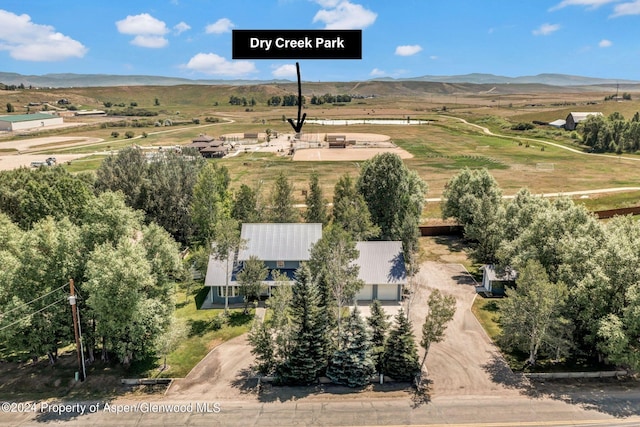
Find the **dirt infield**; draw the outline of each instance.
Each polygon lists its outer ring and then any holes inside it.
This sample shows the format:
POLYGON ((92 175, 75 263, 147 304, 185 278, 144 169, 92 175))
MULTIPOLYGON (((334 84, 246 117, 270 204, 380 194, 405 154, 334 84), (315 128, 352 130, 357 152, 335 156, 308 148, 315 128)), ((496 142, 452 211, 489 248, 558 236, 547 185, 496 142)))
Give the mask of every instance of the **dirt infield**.
POLYGON ((380 153, 389 152, 397 154, 404 159, 413 158, 412 154, 403 149, 398 147, 388 148, 360 148, 348 147, 346 148, 319 148, 301 149, 296 151, 293 157, 293 161, 349 161, 366 160, 371 158, 380 153))

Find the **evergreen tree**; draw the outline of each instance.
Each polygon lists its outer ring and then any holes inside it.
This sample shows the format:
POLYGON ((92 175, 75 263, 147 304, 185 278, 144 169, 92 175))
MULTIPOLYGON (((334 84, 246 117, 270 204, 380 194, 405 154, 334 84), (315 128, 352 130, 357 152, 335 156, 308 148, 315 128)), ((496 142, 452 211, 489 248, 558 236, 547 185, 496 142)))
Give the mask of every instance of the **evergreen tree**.
POLYGON ((231 214, 234 219, 241 223, 254 223, 261 222, 262 216, 259 207, 259 196, 258 192, 245 184, 242 184, 238 192, 235 194, 233 206, 231 214))
POLYGON ((297 270, 293 291, 291 314, 293 324, 290 351, 285 357, 284 363, 277 367, 276 377, 284 384, 309 384, 315 381, 326 366, 327 360, 325 352, 324 337, 326 337, 326 331, 322 329, 320 302, 317 286, 312 280, 308 266, 304 265, 297 270))
POLYGON ((256 322, 250 332, 248 337, 249 341, 252 346, 251 353, 256 357, 256 363, 255 367, 258 372, 263 375, 268 375, 272 373, 276 365, 275 348, 270 328, 263 322, 256 322))
POLYGON ((270 221, 277 223, 289 223, 296 222, 300 219, 298 213, 293 205, 293 187, 282 171, 277 176, 271 196, 270 221))
POLYGON ((412 381, 420 371, 420 367, 415 339, 411 327, 411 325, 403 309, 401 309, 395 318, 395 323, 385 344, 385 348, 383 356, 383 368, 384 374, 389 376, 395 380, 402 381, 412 381))
POLYGON ((324 198, 322 190, 319 184, 319 178, 317 172, 313 172, 310 179, 308 195, 305 198, 305 202, 307 206, 307 210, 305 213, 305 219, 307 223, 322 223, 324 226, 327 222, 326 201, 324 198))
POLYGON ((382 358, 385 343, 390 324, 388 320, 389 316, 385 312, 379 300, 374 300, 370 307, 370 315, 367 320, 367 321, 372 333, 371 338, 372 354, 376 368, 379 373, 382 369, 382 358))
POLYGON ((327 370, 327 377, 336 384, 345 385, 351 387, 360 387, 364 386, 370 382, 370 378, 375 370, 374 362, 371 353, 371 344, 365 324, 358 311, 356 306, 349 317, 340 340, 339 347, 333 354, 330 366, 327 370))

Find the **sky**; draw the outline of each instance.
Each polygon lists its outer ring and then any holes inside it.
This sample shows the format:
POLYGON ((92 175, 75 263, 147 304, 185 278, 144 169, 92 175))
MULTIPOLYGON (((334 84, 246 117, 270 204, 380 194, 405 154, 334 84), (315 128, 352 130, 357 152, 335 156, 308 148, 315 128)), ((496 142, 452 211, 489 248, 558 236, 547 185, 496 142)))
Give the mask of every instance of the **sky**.
POLYGON ((362 60, 300 60, 301 77, 307 81, 359 81, 382 77, 407 78, 429 75, 453 75, 473 73, 487 73, 512 77, 556 73, 615 79, 640 80, 640 0, 232 0, 123 0, 65 2, 46 0, 0 0, 0 71, 34 75, 53 73, 143 75, 181 77, 191 79, 246 79, 251 80, 296 79, 295 60, 232 60, 232 30, 362 29, 362 60))

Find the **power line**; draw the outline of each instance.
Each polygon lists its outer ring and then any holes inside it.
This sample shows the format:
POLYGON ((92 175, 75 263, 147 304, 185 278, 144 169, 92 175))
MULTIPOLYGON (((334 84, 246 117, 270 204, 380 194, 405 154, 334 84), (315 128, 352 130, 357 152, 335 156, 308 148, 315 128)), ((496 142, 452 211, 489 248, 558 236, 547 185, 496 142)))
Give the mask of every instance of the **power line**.
POLYGON ((53 290, 46 294, 27 302, 24 302, 10 310, 4 313, 0 313, 0 318, 2 318, 8 314, 21 308, 25 305, 28 305, 45 297, 67 286, 67 284, 64 284, 58 288, 53 290))
POLYGON ((52 306, 60 302, 68 300, 67 299, 66 295, 65 297, 58 300, 32 313, 26 315, 26 316, 0 328, 0 332, 18 323, 23 320, 32 316, 47 309, 52 306))

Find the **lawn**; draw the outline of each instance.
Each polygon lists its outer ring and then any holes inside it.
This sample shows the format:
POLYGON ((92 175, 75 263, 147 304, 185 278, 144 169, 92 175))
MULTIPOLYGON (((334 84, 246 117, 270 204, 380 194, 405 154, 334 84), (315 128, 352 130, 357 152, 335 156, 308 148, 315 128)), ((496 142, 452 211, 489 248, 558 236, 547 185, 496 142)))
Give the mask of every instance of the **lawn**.
POLYGON ((186 322, 188 330, 188 335, 178 347, 167 356, 168 370, 160 370, 163 366, 163 359, 159 358, 156 366, 146 372, 147 377, 180 378, 185 377, 192 368, 210 351, 216 346, 228 340, 248 332, 251 326, 254 314, 253 310, 248 314, 243 314, 242 308, 236 309, 231 309, 228 316, 224 316, 224 309, 201 309, 197 308, 203 301, 209 288, 200 288, 194 293, 188 294, 179 291, 176 295, 177 308, 175 315, 186 322))

